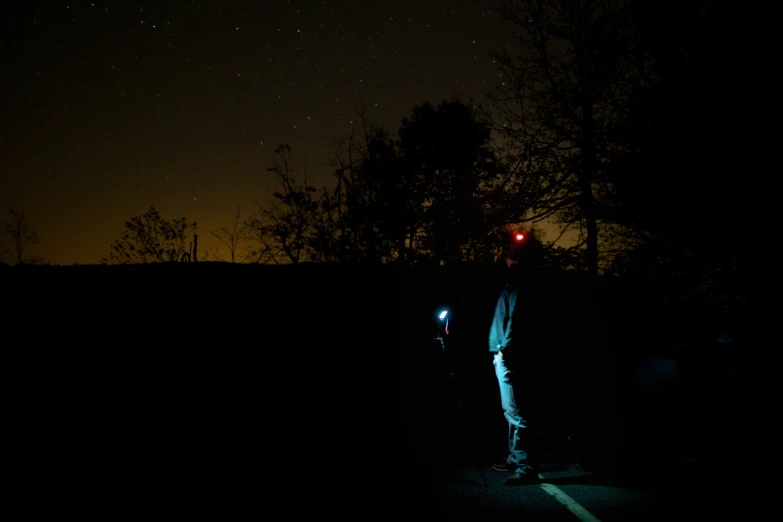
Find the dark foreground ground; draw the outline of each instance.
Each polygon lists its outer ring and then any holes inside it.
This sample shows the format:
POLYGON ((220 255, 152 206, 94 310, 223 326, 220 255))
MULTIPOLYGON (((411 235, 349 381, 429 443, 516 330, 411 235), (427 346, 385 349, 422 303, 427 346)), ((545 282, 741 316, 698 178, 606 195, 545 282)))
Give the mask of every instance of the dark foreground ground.
POLYGON ((514 513, 531 520, 575 520, 559 494, 564 494, 599 520, 660 520, 672 517, 710 519, 713 515, 754 511, 755 503, 748 500, 745 479, 761 457, 748 442, 749 414, 742 406, 739 382, 751 349, 740 344, 670 343, 649 332, 655 304, 626 289, 608 291, 587 301, 578 281, 561 284, 542 276, 538 281, 562 285, 536 312, 531 308, 531 344, 539 347, 528 376, 545 484, 508 488, 488 466, 503 449, 505 429, 485 340, 496 291, 494 275, 393 272, 350 268, 251 267, 202 264, 173 267, 39 267, 4 275, 3 290, 15 342, 9 357, 12 454, 22 458, 15 485, 29 513, 92 514, 102 517, 265 514, 420 518, 435 517, 496 519, 514 513), (454 321, 447 345, 450 365, 446 367, 440 346, 433 342, 433 312, 443 303, 452 306, 454 321), (599 325, 588 336, 586 324, 599 325))

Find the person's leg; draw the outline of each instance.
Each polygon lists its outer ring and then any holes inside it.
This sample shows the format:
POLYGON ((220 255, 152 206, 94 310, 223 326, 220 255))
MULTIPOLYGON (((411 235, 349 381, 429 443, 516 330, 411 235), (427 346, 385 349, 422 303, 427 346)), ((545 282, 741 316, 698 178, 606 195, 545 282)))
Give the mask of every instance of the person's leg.
POLYGON ((509 426, 508 439, 508 452, 507 463, 516 466, 515 471, 525 473, 532 469, 528 461, 529 457, 527 445, 529 429, 526 421, 521 414, 514 391, 513 373, 508 367, 500 352, 494 356, 493 361, 499 386, 503 412, 509 426))

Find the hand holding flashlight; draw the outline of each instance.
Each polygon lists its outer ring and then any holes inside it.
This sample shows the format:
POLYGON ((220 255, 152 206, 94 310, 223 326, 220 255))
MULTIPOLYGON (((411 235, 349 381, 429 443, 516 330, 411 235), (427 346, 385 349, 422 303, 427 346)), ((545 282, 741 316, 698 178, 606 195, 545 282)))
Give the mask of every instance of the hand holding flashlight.
POLYGON ((447 335, 449 334, 448 327, 448 319, 449 311, 446 309, 442 309, 438 314, 438 319, 440 322, 442 326, 443 330, 447 335))

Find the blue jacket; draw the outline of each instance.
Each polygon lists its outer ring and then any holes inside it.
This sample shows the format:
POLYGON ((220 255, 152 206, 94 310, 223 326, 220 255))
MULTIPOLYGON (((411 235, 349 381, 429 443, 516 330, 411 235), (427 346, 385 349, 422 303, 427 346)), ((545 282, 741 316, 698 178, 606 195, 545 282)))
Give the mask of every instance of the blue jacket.
POLYGON ((494 317, 490 328, 489 341, 489 348, 490 352, 507 351, 511 351, 515 350, 520 341, 522 330, 522 320, 520 312, 521 307, 517 306, 519 292, 517 285, 507 283, 501 291, 495 309, 494 317))

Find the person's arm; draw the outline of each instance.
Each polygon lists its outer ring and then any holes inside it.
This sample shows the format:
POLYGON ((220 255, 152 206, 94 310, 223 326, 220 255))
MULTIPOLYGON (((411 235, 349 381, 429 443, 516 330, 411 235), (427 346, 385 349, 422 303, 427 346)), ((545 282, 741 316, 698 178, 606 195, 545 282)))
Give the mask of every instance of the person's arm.
POLYGON ((505 334, 507 310, 506 306, 505 289, 501 291, 501 292, 496 303, 493 319, 490 327, 489 344, 490 351, 495 352, 502 348, 505 343, 505 334))
POLYGON ((503 349, 507 351, 513 348, 515 331, 521 327, 514 321, 517 302, 517 292, 514 290, 507 290, 506 295, 506 305, 504 326, 503 349))

